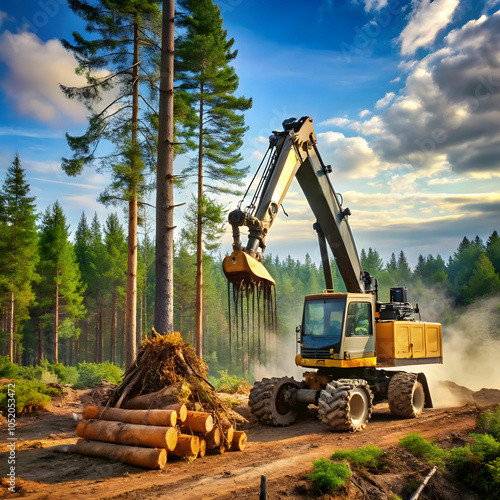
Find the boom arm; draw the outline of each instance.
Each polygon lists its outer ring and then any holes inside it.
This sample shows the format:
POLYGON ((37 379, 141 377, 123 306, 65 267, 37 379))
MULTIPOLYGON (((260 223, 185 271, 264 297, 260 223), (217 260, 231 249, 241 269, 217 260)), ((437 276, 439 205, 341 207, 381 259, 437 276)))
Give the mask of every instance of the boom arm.
POLYGON ((291 119, 284 122, 284 131, 274 133, 270 138, 271 160, 261 179, 251 204, 243 211, 239 208, 229 214, 229 221, 233 228, 233 250, 241 251, 257 259, 261 258, 258 248, 265 249, 265 238, 275 218, 294 177, 296 178, 316 218, 322 232, 331 249, 348 292, 365 292, 365 279, 347 218, 350 213, 349 209, 342 209, 327 175, 332 169, 323 163, 317 148, 312 118, 304 117, 299 120, 291 119), (239 228, 245 224, 249 229, 247 246, 243 248, 240 237, 239 228))

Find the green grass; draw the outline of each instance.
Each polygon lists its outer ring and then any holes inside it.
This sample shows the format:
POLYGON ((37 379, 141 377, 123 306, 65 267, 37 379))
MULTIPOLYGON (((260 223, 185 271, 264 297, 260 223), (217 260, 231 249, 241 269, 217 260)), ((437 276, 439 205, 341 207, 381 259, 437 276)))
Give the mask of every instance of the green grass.
POLYGON ((227 370, 222 370, 218 372, 220 376, 219 378, 209 377, 209 381, 214 387, 216 391, 229 394, 233 394, 238 392, 247 393, 251 388, 247 381, 239 378, 235 375, 228 375, 227 370))
POLYGON ((331 461, 324 458, 319 458, 321 459, 313 461, 313 471, 307 476, 312 482, 316 491, 321 494, 331 492, 336 490, 343 486, 352 475, 350 470, 346 463, 342 462, 338 463, 332 463, 331 461))
POLYGON ((77 367, 71 366, 66 366, 60 363, 51 363, 45 359, 36 366, 20 366, 15 363, 10 363, 8 356, 0 356, 0 378, 40 381, 47 384, 52 383, 67 384, 77 389, 81 389, 92 388, 102 380, 108 381, 117 385, 121 384, 122 369, 119 367, 107 361, 99 364, 91 363, 79 363, 77 367))
POLYGON ((373 445, 367 445, 366 447, 348 451, 344 450, 336 451, 330 458, 333 460, 342 460, 344 459, 359 467, 372 467, 376 468, 378 465, 378 458, 384 453, 381 449, 373 445))
POLYGON ((445 468, 445 460, 447 457, 447 452, 430 442, 426 441, 423 437, 416 433, 412 433, 399 440, 399 445, 411 453, 416 457, 421 459, 429 465, 433 466, 435 465, 441 468, 445 468))

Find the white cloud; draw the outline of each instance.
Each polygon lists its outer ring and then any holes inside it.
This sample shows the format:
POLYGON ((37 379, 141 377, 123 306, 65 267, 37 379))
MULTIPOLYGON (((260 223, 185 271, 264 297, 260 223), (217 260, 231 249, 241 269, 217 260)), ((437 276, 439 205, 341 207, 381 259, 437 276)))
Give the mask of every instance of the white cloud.
POLYGON ((366 109, 362 110, 359 114, 360 118, 364 118, 366 116, 371 114, 371 111, 370 111, 366 109))
POLYGON ((449 24, 455 11, 459 4, 459 0, 421 0, 415 2, 415 7, 411 15, 409 22, 400 35, 401 47, 402 54, 407 55, 413 55, 419 48, 426 47, 432 44, 439 32, 449 24))
POLYGON ((364 3, 364 10, 367 12, 374 11, 378 11, 387 6, 388 2, 388 0, 362 0, 362 3, 364 3))
POLYGON ((393 92, 387 92, 384 97, 380 99, 376 102, 375 107, 378 109, 380 109, 387 106, 395 97, 395 93, 393 92))
POLYGON ((364 137, 346 137, 342 134, 337 132, 330 131, 323 133, 317 134, 318 140, 333 146, 333 152, 328 154, 328 158, 331 163, 337 179, 342 179, 373 178, 380 172, 388 169, 389 165, 380 161, 378 157, 373 151, 364 137))
POLYGON ((386 99, 391 101, 382 112, 365 120, 333 119, 327 122, 341 124, 363 136, 370 136, 370 146, 381 161, 391 164, 409 164, 429 177, 438 177, 453 170, 455 174, 482 179, 500 177, 500 72, 500 11, 490 16, 482 16, 449 33, 444 39, 442 47, 408 66, 405 85, 397 97, 388 93, 379 103, 386 99))
POLYGON ((334 117, 319 123, 320 126, 327 125, 332 125, 340 127, 348 126, 351 122, 352 121, 345 117, 334 117))
POLYGON ((72 55, 64 49, 58 40, 41 41, 36 35, 26 32, 15 34, 5 31, 0 37, 0 58, 8 67, 7 74, 0 83, 7 97, 14 105, 18 112, 22 115, 34 118, 41 122, 60 126, 76 122, 84 122, 88 113, 83 105, 75 100, 71 100, 65 97, 59 87, 59 82, 72 87, 86 84, 85 78, 74 73, 77 63, 72 55))

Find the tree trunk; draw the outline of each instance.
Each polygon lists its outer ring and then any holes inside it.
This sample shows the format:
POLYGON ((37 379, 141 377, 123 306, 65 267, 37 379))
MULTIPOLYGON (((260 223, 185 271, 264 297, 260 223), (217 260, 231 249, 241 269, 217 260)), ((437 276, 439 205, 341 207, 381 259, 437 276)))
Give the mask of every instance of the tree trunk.
POLYGON ((44 353, 44 335, 43 324, 39 318, 38 321, 38 345, 39 361, 43 361, 45 356, 44 353))
POLYGON ((136 356, 136 325, 137 303, 137 199, 135 198, 129 202, 129 217, 128 240, 128 266, 127 279, 125 335, 125 364, 127 370, 133 363, 136 356))
POLYGON ((200 88, 200 95, 201 93, 199 116, 199 140, 198 163, 198 195, 197 218, 197 236, 196 265, 197 269, 196 276, 196 291, 195 314, 196 355, 201 359, 203 356, 202 341, 203 343, 203 320, 202 316, 203 312, 203 249, 202 245, 203 241, 202 227, 203 193, 203 89, 203 81, 200 88))
POLYGON ((99 353, 100 363, 104 362, 104 313, 102 307, 102 299, 101 297, 101 302, 99 316, 99 341, 100 339, 99 353))
POLYGON ((159 120, 158 143, 157 175, 156 220, 156 246, 155 269, 156 276, 155 289, 155 308, 154 323, 156 331, 160 333, 169 333, 173 332, 174 300, 173 277, 173 180, 173 163, 174 123, 173 112, 174 90, 173 86, 174 58, 175 0, 164 0, 163 5, 161 62, 160 74, 159 120))
POLYGON ((117 321, 117 285, 115 280, 113 283, 112 312, 111 317, 111 330, 110 353, 110 362, 115 364, 116 360, 116 343, 117 321))
MULTIPOLYGON (((129 202, 128 248, 127 281, 126 304, 126 326, 125 330, 126 346, 126 368, 128 369, 134 362, 136 355, 136 340, 137 304, 137 211, 138 203, 136 190, 138 186, 133 186, 133 193, 129 202)), ((140 35, 138 22, 134 21, 134 28, 133 81, 132 125, 132 148, 137 147, 137 136, 139 104, 139 41, 140 35)), ((130 168, 134 171, 139 167, 133 163, 130 168)), ((132 162, 135 162, 135 151, 132 157, 132 162)))
POLYGON ((98 313, 96 313, 95 322, 95 338, 94 357, 94 361, 96 364, 99 363, 99 317, 98 313))
POLYGON ((14 319, 15 307, 14 292, 12 291, 10 295, 10 302, 9 307, 10 311, 9 326, 9 359, 12 364, 14 361, 14 319))

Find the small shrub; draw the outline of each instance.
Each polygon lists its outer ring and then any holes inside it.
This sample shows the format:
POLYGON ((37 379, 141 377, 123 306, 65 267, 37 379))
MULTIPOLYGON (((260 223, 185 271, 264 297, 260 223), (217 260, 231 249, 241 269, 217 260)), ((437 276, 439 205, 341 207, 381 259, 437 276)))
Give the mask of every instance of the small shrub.
POLYGON ((416 433, 413 433, 406 436, 399 441, 400 446, 404 448, 418 458, 420 458, 429 465, 436 465, 442 469, 445 465, 444 461, 448 455, 446 451, 434 445, 430 442, 426 441, 423 437, 416 433))
POLYGON ((71 366, 66 366, 60 363, 55 364, 50 364, 49 370, 57 376, 58 382, 63 385, 68 384, 72 386, 78 382, 79 375, 77 367, 71 366))
POLYGON ((481 462, 489 462, 494 460, 500 456, 500 441, 496 441, 494 437, 488 434, 470 434, 474 441, 470 446, 472 453, 478 457, 481 462))
POLYGON ((50 372, 42 365, 35 366, 29 365, 25 366, 19 366, 19 377, 28 380, 41 380, 44 373, 48 374, 50 372))
POLYGON ((372 467, 376 468, 378 465, 378 458, 384 453, 381 449, 373 445, 367 445, 366 447, 348 451, 344 450, 336 451, 330 458, 333 460, 340 460, 344 459, 360 467, 372 467))
POLYGON ((500 405, 498 405, 493 412, 489 411, 483 412, 480 416, 478 420, 478 430, 487 433, 491 435, 498 441, 500 441, 500 405))
MULTIPOLYGON (((57 390, 49 388, 41 382, 36 380, 31 380, 19 379, 15 381, 15 391, 16 413, 27 413, 39 411, 47 408, 51 401, 50 394, 58 393, 57 390)), ((7 410, 8 400, 7 394, 8 390, 8 386, 4 386, 0 388, 0 408, 3 410, 7 410)))
POLYGON ((78 363, 78 381, 74 386, 75 389, 82 389, 91 388, 98 384, 101 380, 105 380, 111 383, 118 385, 121 383, 121 370, 115 365, 107 361, 99 364, 87 363, 78 363))
POLYGON ((11 379, 17 378, 19 375, 19 366, 15 363, 10 363, 9 356, 0 356, 0 378, 4 378, 11 379))
POLYGON ((333 463, 325 458, 321 458, 318 460, 313 461, 313 471, 307 476, 312 482, 316 490, 320 493, 327 493, 336 490, 346 483, 352 474, 346 463, 342 462, 338 463, 333 463))
POLYGON ((220 378, 211 380, 211 384, 215 387, 216 391, 225 393, 229 394, 240 393, 248 393, 251 387, 245 380, 239 378, 235 375, 228 375, 227 370, 219 371, 220 378))

